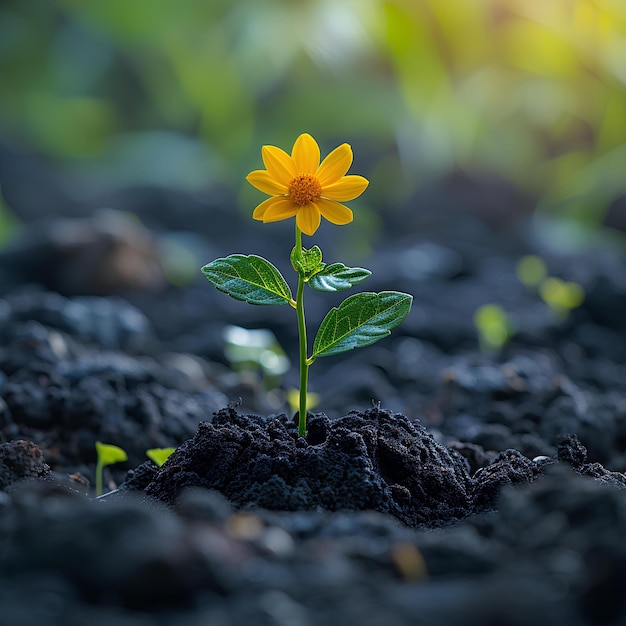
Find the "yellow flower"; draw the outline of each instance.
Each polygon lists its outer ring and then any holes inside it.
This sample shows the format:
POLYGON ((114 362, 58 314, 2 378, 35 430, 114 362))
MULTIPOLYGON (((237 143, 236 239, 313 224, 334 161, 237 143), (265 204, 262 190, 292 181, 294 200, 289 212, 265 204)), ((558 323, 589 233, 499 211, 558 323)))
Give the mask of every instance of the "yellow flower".
POLYGON ((312 135, 305 133, 299 136, 294 144, 291 156, 276 146, 262 146, 262 157, 266 170, 254 170, 246 178, 254 187, 271 196, 256 207, 252 218, 268 223, 296 217, 296 224, 304 234, 313 235, 319 227, 322 215, 333 224, 343 225, 353 221, 352 211, 339 202, 352 200, 359 196, 370 183, 362 176, 346 174, 352 163, 353 156, 350 144, 344 143, 335 149, 320 163, 320 149, 312 135))

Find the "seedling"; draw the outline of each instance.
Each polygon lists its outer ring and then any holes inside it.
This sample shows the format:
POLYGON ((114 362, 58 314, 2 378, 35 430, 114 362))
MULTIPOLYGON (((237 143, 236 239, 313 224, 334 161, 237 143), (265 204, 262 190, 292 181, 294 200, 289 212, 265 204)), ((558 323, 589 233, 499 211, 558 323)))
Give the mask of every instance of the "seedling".
POLYGON ((541 297, 548 305, 557 319, 562 320, 566 319, 570 311, 580 306, 584 302, 585 294, 583 287, 577 283, 569 281, 562 280, 556 277, 548 277, 543 281, 539 287, 539 293, 541 297))
POLYGON ((177 448, 171 447, 166 448, 154 448, 146 450, 146 454, 148 458, 154 462, 160 468, 175 450, 177 448))
POLYGON ((496 352, 500 350, 507 344, 514 332, 513 327, 505 311, 499 306, 495 304, 486 304, 479 307, 474 314, 474 323, 479 335, 479 340, 482 350, 486 352, 496 352))
POLYGON ((97 454, 96 475, 96 495, 99 496, 103 493, 103 470, 105 466, 126 461, 128 457, 125 451, 120 447, 110 444, 105 444, 97 440, 95 444, 97 454))
POLYGON ((516 273, 518 278, 526 288, 532 290, 537 289, 547 276, 547 270, 545 262, 539 257, 535 255, 525 255, 519 259, 516 265, 516 273))
POLYGON ((250 371, 261 372, 266 389, 271 390, 279 386, 283 374, 289 369, 290 363, 274 334, 269 329, 247 329, 234 325, 228 325, 223 332, 225 342, 225 355, 236 370, 242 372, 250 371))
POLYGON ((235 254, 214 260, 201 268, 204 275, 218 289, 236 299, 256 305, 290 305, 296 312, 299 337, 299 360, 300 374, 298 428, 299 436, 306 436, 308 372, 311 365, 319 358, 370 345, 386 336, 407 317, 412 303, 412 295, 395 291, 365 292, 350 296, 337 307, 333 307, 321 322, 309 355, 304 305, 304 290, 306 285, 319 292, 335 292, 348 289, 360 283, 372 274, 369 270, 358 267, 349 267, 339 262, 327 264, 322 261, 322 250, 316 245, 309 249, 302 246, 302 235, 313 236, 319 227, 322 216, 335 225, 345 225, 353 221, 353 212, 340 202, 352 200, 361 195, 369 183, 363 176, 346 175, 354 159, 351 148, 346 142, 336 148, 320 163, 320 149, 313 137, 306 133, 300 135, 294 143, 291 156, 276 146, 262 146, 262 158, 266 169, 253 171, 247 177, 248 182, 270 197, 259 204, 253 212, 254 219, 268 223, 295 217, 295 243, 290 256, 291 263, 298 276, 295 300, 287 282, 278 269, 264 258, 254 255, 235 254))
POLYGON ((528 289, 535 290, 550 309, 557 320, 564 321, 572 310, 582 305, 585 298, 584 288, 576 282, 566 281, 556 277, 548 275, 546 265, 542 259, 533 255, 521 257, 516 266, 516 272, 519 279, 528 289))

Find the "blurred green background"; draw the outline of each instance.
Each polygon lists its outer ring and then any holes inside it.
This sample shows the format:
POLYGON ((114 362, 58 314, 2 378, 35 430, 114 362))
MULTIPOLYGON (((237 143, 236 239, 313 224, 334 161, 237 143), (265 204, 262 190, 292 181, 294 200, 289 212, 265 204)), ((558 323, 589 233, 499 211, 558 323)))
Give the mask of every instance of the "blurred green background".
POLYGON ((400 203, 419 186, 459 170, 470 176, 491 175, 502 177, 533 199, 539 209, 592 226, 601 222, 609 205, 626 191, 626 1, 610 0, 5 0, 0 9, 0 142, 45 155, 62 169, 109 186, 152 183, 193 190, 221 183, 238 189, 242 210, 251 211, 260 197, 244 184, 245 173, 260 166, 260 145, 270 143, 289 150, 297 134, 310 131, 326 151, 345 140, 359 150, 355 171, 371 177, 370 202, 400 203))

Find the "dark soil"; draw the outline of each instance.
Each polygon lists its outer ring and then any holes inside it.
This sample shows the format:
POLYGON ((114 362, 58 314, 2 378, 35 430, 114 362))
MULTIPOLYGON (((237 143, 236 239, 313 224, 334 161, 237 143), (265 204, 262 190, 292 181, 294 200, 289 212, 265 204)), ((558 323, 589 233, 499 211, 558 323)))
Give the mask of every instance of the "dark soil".
MULTIPOLYGON (((26 173, 0 181, 4 194, 26 225, 0 259, 0 626, 201 626, 352 624, 521 626, 541 624, 626 625, 626 598, 622 590, 626 567, 626 290, 623 249, 605 233, 598 248, 571 255, 545 246, 523 211, 501 213, 499 206, 520 206, 524 201, 501 185, 494 190, 454 179, 411 200, 407 208, 386 215, 388 236, 365 265, 374 271, 366 289, 398 289, 416 296, 412 314, 388 339, 365 350, 315 362, 310 385, 322 395, 320 412, 309 415, 307 438, 300 438, 282 393, 298 379, 292 371, 275 385, 255 371, 233 371, 224 356, 221 332, 227 324, 272 329, 294 363, 295 328, 289 311, 243 305, 215 291, 199 274, 199 266, 218 255, 241 251, 273 257, 287 231, 237 222, 226 196, 189 197, 158 190, 132 190, 64 205, 57 190, 19 187, 26 173), (558 316, 514 277, 517 258, 529 253, 542 255, 551 274, 580 283, 586 291, 583 305, 558 316), (188 229, 185 241, 198 252, 197 279, 176 287, 168 286, 161 244, 175 229, 188 229), (473 322, 473 310, 489 301, 499 304, 510 317, 515 333, 499 352, 482 351, 473 322), (130 460, 105 469, 106 495, 94 497, 95 441, 123 446, 130 460), (145 457, 149 447, 178 448, 161 469, 145 457), (136 212, 144 227, 116 212, 92 213, 101 205, 136 212), (214 211, 211 228, 196 219, 198 205, 214 211), (53 200, 59 217, 43 219, 43 207, 53 200), (269 234, 263 243, 253 226, 269 234)), ((325 254, 336 257, 337 229, 318 231, 325 254)), ((308 319, 320 319, 331 304, 311 297, 308 319)), ((13 173, 26 165, 12 159, 13 173)))
POLYGON ((290 511, 301 510, 375 510, 393 515, 409 526, 432 525, 450 521, 466 516, 470 509, 471 484, 464 459, 458 454, 436 443, 431 435, 420 425, 410 423, 405 417, 374 409, 365 413, 354 413, 333 421, 322 415, 310 419, 306 440, 297 437, 295 425, 283 419, 268 420, 241 416, 231 409, 216 414, 212 423, 201 424, 195 437, 178 448, 171 460, 147 486, 146 493, 171 505, 187 486, 197 486, 220 491, 238 507, 258 507, 290 511))

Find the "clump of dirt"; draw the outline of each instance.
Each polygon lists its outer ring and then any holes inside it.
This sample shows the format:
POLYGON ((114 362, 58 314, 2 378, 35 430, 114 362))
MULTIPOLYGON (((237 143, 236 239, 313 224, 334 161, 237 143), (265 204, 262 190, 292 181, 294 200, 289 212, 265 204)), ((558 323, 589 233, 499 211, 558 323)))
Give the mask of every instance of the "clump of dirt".
POLYGON ((50 468, 46 462, 40 449, 34 443, 24 440, 17 440, 0 444, 0 490, 4 490, 17 482, 27 479, 42 478, 47 478, 50 474, 50 468))
POLYGON ((497 458, 487 471, 478 472, 472 479, 468 462, 456 451, 439 444, 424 427, 402 415, 376 408, 363 412, 354 412, 333 421, 321 413, 310 417, 307 438, 298 438, 296 425, 284 415, 271 418, 240 414, 231 407, 217 413, 211 423, 205 422, 200 425, 196 434, 176 451, 145 488, 147 494, 169 504, 173 503, 186 487, 202 487, 219 491, 238 507, 258 507, 276 510, 374 510, 390 514, 409 526, 438 526, 464 518, 477 510, 492 506, 500 485, 531 482, 540 472, 540 467, 513 450, 497 458))

